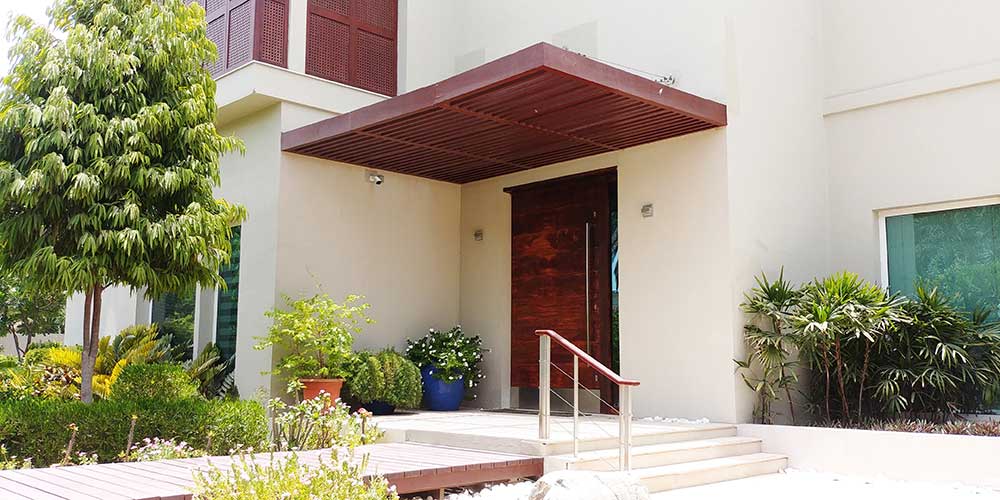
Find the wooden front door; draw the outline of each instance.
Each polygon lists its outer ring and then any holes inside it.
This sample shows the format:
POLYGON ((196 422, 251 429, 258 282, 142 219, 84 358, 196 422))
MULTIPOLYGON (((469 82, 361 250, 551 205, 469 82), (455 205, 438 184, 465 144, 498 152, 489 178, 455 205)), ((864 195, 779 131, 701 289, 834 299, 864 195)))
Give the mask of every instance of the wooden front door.
MULTIPOLYGON (((610 271, 611 208, 612 190, 616 189, 616 171, 611 169, 508 189, 512 198, 512 284, 511 385, 515 387, 538 387, 539 340, 534 332, 539 329, 551 329, 568 339, 607 366, 612 366, 610 330, 610 271)), ((552 370, 552 388, 572 388, 572 357, 566 350, 554 345, 551 358, 556 366, 552 370)), ((606 380, 599 379, 595 372, 581 364, 581 384, 592 389, 601 388, 602 400, 614 402, 614 392, 606 380)))

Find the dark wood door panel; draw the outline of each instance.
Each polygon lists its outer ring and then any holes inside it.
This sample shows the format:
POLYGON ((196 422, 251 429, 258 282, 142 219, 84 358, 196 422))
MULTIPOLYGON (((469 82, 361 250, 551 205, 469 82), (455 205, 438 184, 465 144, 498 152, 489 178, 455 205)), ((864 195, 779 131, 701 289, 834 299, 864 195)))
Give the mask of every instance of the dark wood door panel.
MULTIPOLYGON (((613 172, 579 176, 511 190, 512 200, 512 327, 511 338, 512 360, 511 385, 517 387, 538 387, 538 339, 533 332, 538 329, 553 329, 606 365, 610 365, 610 267, 609 263, 610 227, 609 191, 614 181, 613 172), (588 344, 588 302, 590 306, 588 344)), ((553 349, 552 388, 572 388, 572 356, 564 350, 553 349)), ((591 368, 581 365, 581 382, 588 388, 603 388, 591 368)))

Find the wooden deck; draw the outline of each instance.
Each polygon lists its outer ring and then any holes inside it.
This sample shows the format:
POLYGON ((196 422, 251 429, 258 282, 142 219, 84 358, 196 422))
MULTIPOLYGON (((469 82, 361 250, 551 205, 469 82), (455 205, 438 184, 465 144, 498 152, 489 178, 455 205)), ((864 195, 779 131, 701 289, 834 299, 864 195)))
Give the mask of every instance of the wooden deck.
MULTIPOLYGON (((150 462, 123 463, 8 471, 0 471, 0 499, 9 500, 37 499, 44 500, 185 500, 192 498, 193 471, 207 468, 209 463, 221 469, 227 469, 233 460, 229 457, 204 458, 150 462)), ((408 443, 388 443, 361 447, 356 452, 357 461, 363 455, 369 455, 367 475, 382 475, 403 494, 542 475, 542 458, 408 443)), ((329 450, 297 452, 300 462, 316 464, 322 458, 329 459, 329 450)), ((253 459, 264 465, 270 461, 270 454, 258 454, 253 459)))

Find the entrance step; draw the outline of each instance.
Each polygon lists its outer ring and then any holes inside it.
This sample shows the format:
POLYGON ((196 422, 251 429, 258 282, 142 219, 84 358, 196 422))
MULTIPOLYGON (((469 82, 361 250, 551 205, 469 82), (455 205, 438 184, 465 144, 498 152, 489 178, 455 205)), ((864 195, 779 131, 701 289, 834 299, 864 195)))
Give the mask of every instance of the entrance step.
MULTIPOLYGON (((395 440, 416 443, 491 451, 515 453, 538 456, 566 455, 572 453, 573 442, 568 430, 561 429, 558 435, 549 440, 522 437, 522 433, 512 429, 509 435, 505 435, 504 428, 495 428, 488 432, 458 429, 451 431, 416 429, 411 428, 391 436, 395 440)), ((736 436, 736 426, 724 424, 705 424, 688 426, 645 426, 633 434, 633 451, 640 447, 732 437, 736 436)), ((611 420, 607 429, 599 428, 586 424, 581 424, 580 451, 612 450, 616 455, 618 446, 617 423, 611 420)))
POLYGON ((787 456, 764 453, 754 453, 743 455, 640 469, 633 469, 633 472, 652 493, 745 478, 781 472, 787 467, 787 456))
MULTIPOLYGON (((632 447, 632 469, 641 469, 743 455, 761 453, 761 439, 731 436, 717 438, 675 442, 632 447)), ((584 452, 575 458, 571 455, 552 456, 546 459, 546 470, 565 470, 613 471, 618 470, 619 458, 617 449, 595 451, 584 452)))

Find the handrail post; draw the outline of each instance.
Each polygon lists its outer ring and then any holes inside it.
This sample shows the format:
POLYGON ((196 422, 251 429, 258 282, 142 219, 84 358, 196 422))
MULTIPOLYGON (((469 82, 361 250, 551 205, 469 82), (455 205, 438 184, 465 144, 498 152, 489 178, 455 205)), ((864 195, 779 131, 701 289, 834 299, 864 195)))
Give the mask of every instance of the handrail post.
POLYGON ((543 334, 540 338, 539 353, 540 353, 539 362, 539 439, 550 439, 550 384, 551 338, 543 334))
POLYGON ((579 416, 580 412, 579 407, 579 358, 574 355, 573 358, 573 428, 573 454, 574 458, 579 456, 579 436, 578 432, 579 426, 579 416))
POLYGON ((620 427, 619 432, 619 465, 620 471, 626 472, 631 471, 631 455, 632 437, 631 433, 632 419, 632 411, 630 386, 622 385, 619 389, 619 409, 620 418, 619 423, 620 427))

